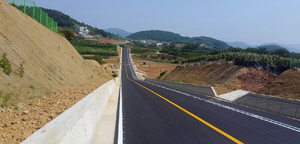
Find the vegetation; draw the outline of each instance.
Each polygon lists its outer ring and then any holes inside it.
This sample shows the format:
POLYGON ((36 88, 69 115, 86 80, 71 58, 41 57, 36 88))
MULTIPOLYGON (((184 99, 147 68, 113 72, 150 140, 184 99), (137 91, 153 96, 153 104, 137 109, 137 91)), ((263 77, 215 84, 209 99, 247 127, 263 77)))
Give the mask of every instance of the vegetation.
POLYGON ((12 68, 10 62, 7 58, 7 54, 5 52, 2 56, 2 59, 0 61, 0 66, 3 70, 4 73, 8 75, 12 72, 12 68))
POLYGON ((49 17, 53 18, 53 20, 57 22, 58 26, 64 29, 74 30, 76 27, 81 26, 86 26, 89 30, 92 35, 102 35, 104 37, 110 38, 114 38, 119 37, 113 34, 109 33, 108 33, 101 29, 96 28, 82 22, 78 22, 78 21, 63 13, 59 11, 50 9, 42 8, 43 11, 47 13, 49 17))
POLYGON ((160 41, 180 41, 185 40, 184 37, 183 37, 178 34, 171 32, 156 30, 151 30, 149 31, 142 31, 129 35, 127 38, 139 40, 144 40, 148 39, 160 41))
POLYGON ((171 63, 169 64, 179 63, 179 62, 173 59, 163 59, 165 60, 160 59, 157 55, 148 55, 148 56, 145 54, 138 56, 132 56, 133 58, 142 60, 146 60, 155 62, 164 63, 171 63))
POLYGON ((23 77, 25 72, 24 69, 23 64, 20 64, 19 68, 17 69, 15 73, 21 77, 23 77))
POLYGON ((300 60, 298 59, 291 58, 287 58, 276 55, 263 54, 259 54, 247 52, 224 52, 219 54, 211 55, 204 55, 187 59, 183 62, 195 62, 203 60, 209 61, 213 61, 223 59, 227 61, 234 61, 235 63, 236 64, 246 66, 261 65, 259 66, 266 65, 271 67, 275 67, 279 68, 280 66, 280 69, 276 69, 275 72, 281 73, 285 70, 295 67, 300 67, 300 60))
POLYGON ((101 56, 83 56, 84 59, 91 59, 96 61, 101 65, 106 63, 102 60, 104 58, 101 56))
POLYGON ((118 77, 118 75, 114 73, 115 74, 110 75, 113 77, 118 77))
POLYGON ((90 41, 82 40, 72 40, 71 43, 79 53, 83 55, 84 54, 90 54, 104 56, 117 56, 118 54, 117 49, 117 45, 108 43, 98 43, 90 41))
POLYGON ((5 107, 4 108, 8 107, 8 102, 11 97, 11 94, 5 93, 1 90, 0 91, 0 98, 2 98, 3 102, 1 105, 1 107, 5 107))
POLYGON ((70 41, 71 40, 74 38, 74 33, 72 31, 68 30, 60 30, 59 33, 62 33, 60 34, 64 35, 65 38, 70 41))
POLYGON ((196 44, 204 44, 207 46, 213 47, 217 49, 224 49, 228 47, 228 45, 224 42, 208 37, 203 36, 199 37, 192 37, 194 38, 180 36, 179 34, 174 33, 165 31, 155 30, 152 30, 148 31, 143 31, 135 33, 127 37, 128 38, 138 40, 144 40, 149 39, 164 42, 169 42, 171 41, 175 43, 183 44, 187 44, 191 43, 196 44))

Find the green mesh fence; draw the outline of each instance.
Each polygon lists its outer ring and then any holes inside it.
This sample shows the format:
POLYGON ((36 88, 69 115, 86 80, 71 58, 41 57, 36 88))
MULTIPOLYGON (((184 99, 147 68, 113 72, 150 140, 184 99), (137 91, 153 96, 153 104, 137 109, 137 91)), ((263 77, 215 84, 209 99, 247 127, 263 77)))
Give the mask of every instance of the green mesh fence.
POLYGON ((42 9, 41 9, 37 7, 36 6, 35 2, 34 2, 30 0, 5 0, 10 3, 20 10, 24 13, 28 15, 33 18, 46 27, 51 30, 55 32, 57 32, 57 22, 56 22, 51 18, 49 17, 47 13, 43 12, 42 9))

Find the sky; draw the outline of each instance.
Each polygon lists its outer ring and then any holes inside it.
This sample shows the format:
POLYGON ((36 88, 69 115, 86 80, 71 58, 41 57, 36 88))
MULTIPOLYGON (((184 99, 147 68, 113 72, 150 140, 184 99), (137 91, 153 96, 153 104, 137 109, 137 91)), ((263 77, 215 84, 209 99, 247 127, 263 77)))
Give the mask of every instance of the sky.
POLYGON ((62 12, 79 21, 101 29, 114 28, 119 28, 132 33, 147 30, 162 30, 177 33, 183 36, 193 37, 200 36, 206 36, 227 42, 244 42, 251 45, 257 45, 265 43, 292 44, 300 44, 300 0, 210 0, 34 0, 37 6, 57 10, 62 12))

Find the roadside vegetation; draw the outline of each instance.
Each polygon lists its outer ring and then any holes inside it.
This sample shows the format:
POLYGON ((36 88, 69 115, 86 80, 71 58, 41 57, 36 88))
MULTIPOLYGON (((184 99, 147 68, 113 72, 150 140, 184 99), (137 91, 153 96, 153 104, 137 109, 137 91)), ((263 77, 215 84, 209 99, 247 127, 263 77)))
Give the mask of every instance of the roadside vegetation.
POLYGON ((103 61, 103 57, 101 56, 100 56, 94 55, 96 56, 83 56, 84 59, 91 59, 96 61, 101 65, 106 63, 107 62, 103 61))

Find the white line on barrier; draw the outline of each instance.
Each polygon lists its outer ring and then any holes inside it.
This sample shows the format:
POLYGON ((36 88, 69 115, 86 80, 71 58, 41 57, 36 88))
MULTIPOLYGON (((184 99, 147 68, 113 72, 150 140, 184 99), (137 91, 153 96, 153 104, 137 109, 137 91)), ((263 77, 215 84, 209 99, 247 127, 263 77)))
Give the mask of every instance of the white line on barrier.
POLYGON ((144 81, 145 82, 149 84, 163 88, 168 90, 182 94, 187 96, 192 97, 196 99, 210 103, 215 105, 218 106, 234 111, 251 117, 268 122, 285 128, 298 132, 300 132, 300 128, 287 124, 274 120, 258 115, 245 111, 222 104, 219 103, 211 100, 211 99, 200 98, 190 94, 176 90, 159 85, 144 81))

